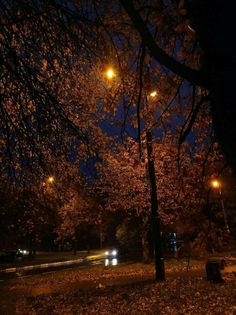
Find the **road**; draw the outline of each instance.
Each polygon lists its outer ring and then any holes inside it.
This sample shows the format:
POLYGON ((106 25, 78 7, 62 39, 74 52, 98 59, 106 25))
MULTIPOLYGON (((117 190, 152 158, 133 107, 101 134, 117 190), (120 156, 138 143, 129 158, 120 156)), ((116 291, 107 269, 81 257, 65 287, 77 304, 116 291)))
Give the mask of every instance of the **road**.
MULTIPOLYGON (((36 274, 40 274, 44 273, 55 272, 59 270, 68 269, 85 266, 98 265, 106 265, 104 266, 113 265, 117 265, 121 260, 116 258, 110 259, 106 259, 104 254, 104 250, 100 250, 82 257, 66 260, 59 261, 49 262, 38 264, 27 264, 19 266, 20 265, 0 269, 0 282, 11 278, 18 277, 24 277, 36 274)), ((45 258, 46 260, 46 253, 45 258)))

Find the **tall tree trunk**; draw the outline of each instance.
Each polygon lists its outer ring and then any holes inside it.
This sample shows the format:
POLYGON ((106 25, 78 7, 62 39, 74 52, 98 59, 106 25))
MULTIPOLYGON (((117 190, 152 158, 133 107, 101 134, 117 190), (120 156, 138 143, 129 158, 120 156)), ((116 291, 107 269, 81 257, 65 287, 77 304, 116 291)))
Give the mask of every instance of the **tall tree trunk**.
POLYGON ((144 263, 148 263, 152 260, 153 256, 151 251, 150 250, 150 243, 148 237, 148 231, 145 227, 142 233, 142 240, 141 238, 142 244, 142 251, 143 261, 144 263))
POLYGON ((234 1, 225 2, 221 0, 187 0, 186 3, 188 12, 199 41, 203 50, 202 63, 202 68, 204 72, 208 73, 210 78, 211 106, 213 125, 217 139, 221 146, 227 161, 236 172, 236 117, 235 94, 236 57, 236 38, 234 34, 235 24, 235 5, 234 1))

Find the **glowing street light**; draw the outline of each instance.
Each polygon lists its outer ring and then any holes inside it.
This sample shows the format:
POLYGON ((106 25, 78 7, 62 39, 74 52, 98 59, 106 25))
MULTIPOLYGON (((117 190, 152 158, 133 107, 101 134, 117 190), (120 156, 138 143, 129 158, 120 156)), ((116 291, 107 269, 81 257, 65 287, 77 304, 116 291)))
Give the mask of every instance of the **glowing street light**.
POLYGON ((149 97, 153 99, 154 98, 157 96, 157 91, 155 90, 153 91, 149 94, 149 97))
POLYGON ((51 177, 48 177, 47 181, 49 184, 53 184, 55 180, 53 176, 49 176, 51 177))
POLYGON ((112 68, 108 68, 106 72, 106 77, 110 80, 111 80, 115 77, 115 73, 113 69, 112 68))
MULTIPOLYGON (((214 178, 211 182, 211 184, 212 188, 216 189, 220 189, 221 187, 221 182, 219 180, 215 179, 214 178)), ((220 192, 221 194, 221 191, 220 192)))

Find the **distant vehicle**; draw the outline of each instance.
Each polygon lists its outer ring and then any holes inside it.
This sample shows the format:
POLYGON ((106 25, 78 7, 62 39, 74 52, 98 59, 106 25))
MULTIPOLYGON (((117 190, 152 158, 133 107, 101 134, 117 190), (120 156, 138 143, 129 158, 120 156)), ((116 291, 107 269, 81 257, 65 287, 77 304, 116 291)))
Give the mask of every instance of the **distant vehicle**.
POLYGON ((4 250, 0 252, 0 262, 7 263, 13 262, 18 260, 22 260, 24 257, 24 256, 28 254, 28 252, 27 250, 19 249, 15 249, 11 250, 4 250))
POLYGON ((105 251, 105 258, 109 259, 116 258, 117 258, 118 254, 118 250, 116 249, 111 249, 113 250, 109 250, 105 251))
POLYGON ((105 266, 109 266, 110 265, 114 266, 118 264, 118 250, 116 249, 112 249, 110 250, 106 250, 104 254, 105 254, 105 266))
POLYGON ((25 249, 18 249, 17 251, 22 255, 24 256, 29 255, 29 251, 25 249))

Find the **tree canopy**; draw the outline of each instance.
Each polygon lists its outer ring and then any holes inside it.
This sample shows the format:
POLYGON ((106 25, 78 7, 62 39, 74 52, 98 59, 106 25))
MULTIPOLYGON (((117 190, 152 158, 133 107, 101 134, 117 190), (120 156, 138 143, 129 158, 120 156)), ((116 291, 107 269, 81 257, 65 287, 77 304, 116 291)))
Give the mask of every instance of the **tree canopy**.
MULTIPOLYGON (((223 161, 218 149, 217 141, 231 169, 236 170, 236 133, 234 97, 235 37, 230 35, 234 25, 232 2, 226 6, 222 1, 174 0, 145 1, 119 0, 23 1, 5 1, 0 3, 0 62, 1 66, 0 81, 1 106, 0 125, 0 149, 1 179, 21 180, 17 182, 32 187, 24 192, 26 197, 33 190, 35 198, 22 203, 22 207, 32 207, 34 214, 28 221, 33 226, 42 205, 38 202, 38 208, 33 207, 33 199, 38 201, 38 184, 51 174, 64 174, 61 178, 68 178, 61 185, 59 191, 70 182, 74 184, 81 180, 79 170, 81 161, 88 163, 92 160, 101 163, 97 170, 104 190, 102 198, 108 198, 110 207, 121 207, 138 215, 145 213, 150 201, 146 194, 147 186, 145 180, 145 133, 150 130, 154 136, 153 145, 157 166, 158 182, 162 220, 169 223, 178 220, 184 205, 193 212, 203 205, 199 189, 193 186, 202 173, 206 176, 216 174, 212 161, 223 161), (181 177, 187 190, 182 192, 179 183, 181 177), (173 213, 178 207, 178 213, 173 213)), ((94 209, 94 200, 84 193, 75 185, 55 199, 57 209, 62 221, 61 230, 71 228, 72 235, 78 226, 77 221, 84 222, 89 211, 94 209)), ((98 220, 97 213, 90 213, 92 222, 98 220)), ((22 210, 22 216, 28 214, 22 210)))
MULTIPOLYGON (((47 152, 61 154, 63 148, 73 145, 75 137, 80 143, 95 143, 93 130, 98 131, 98 127, 91 128, 91 122, 95 119, 93 114, 109 109, 113 114, 118 103, 123 107, 123 128, 128 122, 128 116, 136 110, 139 132, 141 123, 140 110, 142 98, 152 89, 158 89, 167 106, 171 99, 163 94, 176 88, 176 97, 181 96, 178 87, 182 79, 187 80, 193 86, 199 86, 202 90, 200 99, 195 96, 200 94, 192 92, 192 106, 181 141, 184 141, 203 103, 208 102, 212 113, 214 132, 231 167, 235 168, 235 141, 234 123, 235 115, 233 101, 234 44, 234 39, 229 36, 232 28, 231 4, 226 6, 219 0, 212 5, 211 1, 129 1, 53 1, 49 3, 45 1, 2 1, 0 9, 1 29, 1 127, 2 163, 11 170, 15 170, 15 165, 30 166, 33 159, 43 161, 47 152), (111 94, 110 86, 102 84, 102 73, 108 64, 116 66, 118 81, 111 94), (102 106, 97 109, 100 99, 102 106)), ((175 93, 168 93, 174 98, 175 93)), ((106 119, 114 119, 108 115, 106 119)), ((159 107, 159 101, 155 106, 159 107)))

